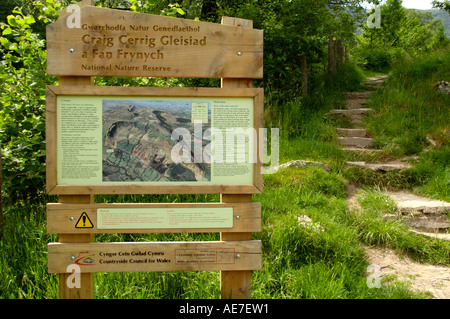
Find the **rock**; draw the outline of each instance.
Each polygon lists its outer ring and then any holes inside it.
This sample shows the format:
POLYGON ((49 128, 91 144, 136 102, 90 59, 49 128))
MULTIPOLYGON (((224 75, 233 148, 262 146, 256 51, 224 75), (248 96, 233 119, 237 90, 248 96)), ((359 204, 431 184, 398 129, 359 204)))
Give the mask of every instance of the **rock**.
POLYGON ((300 167, 317 166, 322 168, 326 170, 329 168, 327 164, 317 162, 298 160, 295 160, 282 164, 275 169, 279 170, 278 169, 286 168, 291 166, 300 167))
POLYGON ((444 81, 440 81, 436 83, 435 83, 433 87, 435 91, 439 92, 437 93, 450 94, 450 82, 444 81))
POLYGON ((356 162, 347 162, 348 165, 365 167, 366 168, 376 171, 385 171, 383 172, 390 171, 397 171, 405 169, 409 169, 413 167, 409 164, 405 163, 376 163, 356 162))

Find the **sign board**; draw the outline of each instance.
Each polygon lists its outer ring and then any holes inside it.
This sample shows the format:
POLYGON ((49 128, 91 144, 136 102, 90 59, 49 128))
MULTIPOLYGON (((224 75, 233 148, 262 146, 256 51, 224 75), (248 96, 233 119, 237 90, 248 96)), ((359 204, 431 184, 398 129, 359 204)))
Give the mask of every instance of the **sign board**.
POLYGON ((228 242, 219 241, 215 242, 172 242, 100 243, 48 243, 48 269, 50 273, 68 273, 67 267, 72 264, 79 265, 82 273, 103 272, 118 272, 167 271, 198 271, 203 270, 207 271, 222 270, 256 270, 261 268, 261 241, 257 240, 250 241, 228 242))
POLYGON ((94 298, 93 272, 176 271, 221 271, 221 289, 223 298, 250 298, 251 271, 261 269, 261 240, 251 240, 253 232, 261 232, 261 204, 252 202, 251 195, 262 192, 262 169, 259 138, 263 124, 263 89, 252 89, 252 79, 263 78, 263 32, 252 28, 252 21, 226 17, 218 24, 94 7, 94 0, 83 0, 67 11, 63 11, 57 21, 47 26, 47 74, 59 76, 59 86, 47 86, 46 98, 47 192, 52 195, 59 195, 58 202, 47 204, 47 232, 59 234, 58 243, 48 243, 48 272, 59 273, 60 298, 94 298), (188 77, 222 78, 222 88, 93 87, 93 76, 188 77), (93 233, 108 233, 213 232, 221 232, 221 241, 205 242, 169 242, 93 243, 93 233), (221 203, 133 204, 94 204, 94 194, 198 194, 221 193, 221 203), (80 267, 80 287, 68 287, 74 263, 80 267))
POLYGON ((93 76, 200 77, 223 78, 263 78, 263 30, 182 19, 89 6, 84 6, 72 16, 67 14, 51 24, 47 26, 47 70, 49 75, 67 76, 93 76))
POLYGON ((113 233, 152 233, 185 232, 193 233, 202 232, 261 232, 261 203, 249 203, 193 203, 165 204, 161 203, 147 204, 89 204, 85 205, 52 203, 47 203, 47 232, 56 234, 113 233))
POLYGON ((257 136, 262 125, 263 89, 170 88, 70 86, 48 86, 47 92, 47 189, 49 194, 88 194, 187 193, 260 193, 262 189, 261 164, 257 136))

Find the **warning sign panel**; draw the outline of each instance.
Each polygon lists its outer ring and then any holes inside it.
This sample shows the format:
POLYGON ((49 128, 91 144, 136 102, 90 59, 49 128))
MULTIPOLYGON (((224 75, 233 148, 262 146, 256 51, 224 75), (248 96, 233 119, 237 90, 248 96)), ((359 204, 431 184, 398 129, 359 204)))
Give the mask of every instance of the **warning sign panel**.
POLYGON ((77 222, 75 226, 75 228, 93 228, 93 224, 90 219, 86 213, 87 212, 83 212, 77 222))

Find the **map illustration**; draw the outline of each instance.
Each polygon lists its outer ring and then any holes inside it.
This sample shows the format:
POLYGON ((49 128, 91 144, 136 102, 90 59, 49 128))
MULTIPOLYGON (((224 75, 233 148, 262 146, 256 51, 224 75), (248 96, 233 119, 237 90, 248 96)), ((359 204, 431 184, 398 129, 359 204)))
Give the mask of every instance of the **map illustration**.
MULTIPOLYGON (((188 100, 149 100, 103 100, 102 106, 103 110, 102 125, 103 147, 102 161, 103 181, 118 182, 128 182, 132 181, 141 182, 176 182, 211 181, 211 168, 209 163, 194 163, 194 125, 191 110, 194 103, 188 100), (181 140, 171 140, 172 131, 177 128, 186 128, 191 134, 191 143, 187 147, 191 153, 191 163, 174 163, 171 157, 172 148, 181 140)), ((202 133, 211 126, 211 120, 208 102, 201 102, 206 103, 207 123, 205 119, 202 123, 202 133)), ((202 139, 202 150, 205 150, 206 142, 202 139)))

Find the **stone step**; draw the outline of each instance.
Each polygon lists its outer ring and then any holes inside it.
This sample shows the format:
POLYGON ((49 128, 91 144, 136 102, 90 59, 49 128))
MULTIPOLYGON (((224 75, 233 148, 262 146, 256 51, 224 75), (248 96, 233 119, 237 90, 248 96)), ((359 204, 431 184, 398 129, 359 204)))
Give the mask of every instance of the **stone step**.
POLYGON ((401 214, 404 223, 413 228, 430 232, 444 232, 450 229, 450 219, 446 216, 450 211, 450 203, 444 201, 436 200, 416 195, 405 191, 395 192, 387 193, 394 201, 401 214))
POLYGON ((390 171, 399 171, 405 169, 409 169, 413 167, 409 164, 405 163, 376 163, 356 162, 347 162, 347 165, 364 167, 370 169, 374 171, 381 171, 385 172, 390 171))
POLYGON ((336 115, 334 114, 353 115, 363 115, 371 113, 374 110, 371 108, 356 108, 354 109, 333 109, 329 111, 329 114, 336 115))
POLYGON ((362 148, 366 148, 371 145, 374 141, 372 138, 362 137, 338 137, 338 140, 341 145, 346 146, 352 146, 362 148))
POLYGON ((367 100, 363 99, 347 99, 346 102, 346 108, 349 109, 358 109, 366 105, 367 104, 367 100))
POLYGON ((400 211, 405 212, 419 212, 427 214, 438 214, 450 211, 450 203, 444 201, 431 199, 426 197, 420 196, 407 192, 402 191, 400 192, 392 192, 387 194, 393 199, 400 211))
POLYGON ((371 154, 372 153, 381 153, 385 151, 386 150, 378 149, 365 148, 349 147, 343 147, 342 149, 343 151, 359 153, 371 154))
POLYGON ((341 128, 337 128, 337 132, 342 136, 349 137, 367 137, 367 130, 365 129, 355 129, 341 128))
POLYGON ((350 100, 357 99, 365 99, 369 98, 369 96, 374 92, 370 91, 365 91, 361 92, 347 92, 343 94, 344 99, 352 99, 350 100))

